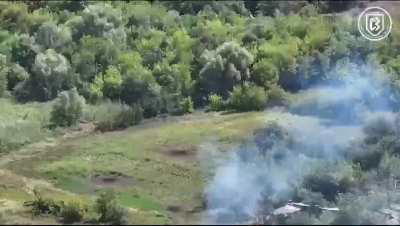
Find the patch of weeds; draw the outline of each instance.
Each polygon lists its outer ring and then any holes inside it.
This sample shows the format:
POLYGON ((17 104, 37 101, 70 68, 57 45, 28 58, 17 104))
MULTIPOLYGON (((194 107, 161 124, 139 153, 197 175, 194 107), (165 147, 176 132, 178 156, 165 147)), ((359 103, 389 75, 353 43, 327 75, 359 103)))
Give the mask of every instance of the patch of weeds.
POLYGON ((103 223, 116 224, 118 225, 127 223, 127 212, 123 208, 118 205, 116 201, 116 197, 115 193, 111 190, 105 190, 107 191, 103 191, 97 199, 95 204, 95 208, 96 212, 100 215, 98 221, 99 223, 103 223))
POLYGON ((60 216, 62 222, 68 224, 77 222, 81 222, 83 219, 85 214, 88 210, 88 208, 84 206, 77 202, 70 202, 66 204, 62 203, 61 208, 60 216))
POLYGON ((52 199, 44 198, 41 195, 36 189, 33 190, 34 194, 34 200, 30 201, 24 202, 24 206, 32 208, 31 209, 31 211, 34 216, 43 215, 57 215, 59 214, 61 210, 61 206, 53 200, 52 199))

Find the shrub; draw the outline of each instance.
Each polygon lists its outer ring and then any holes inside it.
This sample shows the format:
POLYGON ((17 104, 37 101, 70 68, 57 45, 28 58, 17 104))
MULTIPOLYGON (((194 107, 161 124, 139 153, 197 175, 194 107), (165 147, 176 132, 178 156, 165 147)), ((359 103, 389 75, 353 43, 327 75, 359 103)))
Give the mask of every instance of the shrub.
POLYGON ((51 114, 51 118, 50 120, 53 126, 62 126, 60 127, 71 126, 77 124, 82 114, 85 101, 83 97, 78 94, 76 87, 68 91, 64 91, 60 93, 55 101, 51 114))
POLYGON ((258 129, 253 132, 254 139, 254 143, 256 144, 261 153, 264 153, 273 148, 277 146, 284 147, 286 148, 293 144, 293 139, 292 137, 287 130, 276 122, 274 121, 273 121, 268 123, 265 127, 265 128, 258 129))
POLYGON ((24 206, 31 207, 31 211, 33 215, 37 216, 38 215, 45 214, 49 214, 56 215, 61 212, 60 211, 61 207, 53 200, 51 199, 43 198, 39 192, 35 189, 33 190, 35 199, 33 201, 29 201, 24 203, 24 206))
POLYGON ((7 86, 7 79, 4 72, 2 71, 0 71, 0 97, 2 97, 6 90, 7 86))
POLYGON ((60 217, 62 218, 62 222, 68 224, 82 221, 83 218, 86 211, 86 209, 82 207, 79 203, 75 202, 69 202, 71 203, 63 204, 62 203, 61 208, 60 217))
POLYGON ((224 103, 222 97, 216 94, 212 94, 208 97, 210 109, 212 111, 219 111, 224 110, 224 103))
POLYGON ((199 85, 208 93, 216 93, 225 97, 227 96, 229 91, 236 85, 250 77, 250 71, 249 67, 254 60, 253 55, 246 49, 242 47, 236 42, 225 42, 214 51, 205 50, 202 55, 201 58, 205 64, 199 73, 199 85))
POLYGON ((180 105, 181 111, 183 114, 188 113, 193 113, 194 111, 193 102, 191 98, 192 97, 186 97, 188 98, 184 98, 181 102, 180 105))
POLYGON ((268 60, 268 59, 264 58, 263 59, 259 61, 254 64, 254 69, 253 73, 252 78, 256 84, 262 86, 266 87, 270 84, 275 84, 278 82, 279 76, 279 69, 272 63, 268 60))
POLYGON ((7 78, 8 84, 7 86, 9 90, 11 90, 20 82, 28 80, 29 78, 30 77, 28 72, 22 67, 18 64, 13 64, 7 74, 7 78))
POLYGON ((326 200, 330 201, 334 201, 337 199, 337 195, 341 192, 344 192, 340 189, 342 189, 339 185, 338 181, 333 177, 329 175, 319 173, 315 173, 317 174, 308 175, 304 178, 304 182, 303 183, 304 187, 311 191, 315 192, 319 192, 323 195, 326 200))
POLYGON ((284 89, 283 89, 277 85, 273 84, 275 85, 269 85, 268 90, 268 105, 275 106, 288 106, 289 104, 289 97, 288 93, 286 93, 284 89))
POLYGON ((98 220, 101 223, 105 223, 116 224, 118 225, 126 223, 126 214, 125 210, 116 203, 116 198, 115 194, 112 190, 108 190, 106 191, 101 193, 99 197, 97 199, 95 205, 95 209, 96 211, 100 216, 98 220))
POLYGON ((0 97, 2 97, 3 93, 6 91, 7 87, 7 78, 8 68, 6 67, 5 56, 0 54, 0 97))
POLYGON ((235 86, 229 97, 229 104, 231 108, 240 111, 263 110, 266 105, 268 98, 266 91, 261 87, 249 83, 245 83, 240 86, 235 86))
POLYGON ((94 121, 98 130, 103 131, 111 131, 117 129, 121 129, 126 128, 130 126, 138 124, 143 118, 143 110, 140 105, 134 104, 132 107, 123 103, 106 101, 99 105, 91 106, 86 110, 84 118, 90 121, 94 121))
POLYGON ((381 116, 377 116, 379 117, 374 117, 370 119, 366 122, 366 124, 363 129, 363 131, 366 135, 365 141, 368 143, 375 143, 382 139, 383 137, 395 134, 395 128, 392 121, 389 120, 381 116))

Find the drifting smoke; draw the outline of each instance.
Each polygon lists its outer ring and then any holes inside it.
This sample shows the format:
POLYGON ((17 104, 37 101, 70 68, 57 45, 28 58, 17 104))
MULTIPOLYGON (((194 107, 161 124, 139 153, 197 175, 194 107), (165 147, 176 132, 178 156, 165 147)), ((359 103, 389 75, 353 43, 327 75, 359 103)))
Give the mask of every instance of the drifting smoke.
POLYGON ((323 164, 339 164, 339 160, 346 159, 346 149, 353 143, 365 136, 364 124, 374 118, 383 118, 394 121, 393 96, 388 81, 384 79, 380 71, 363 66, 359 73, 347 77, 338 83, 318 86, 302 92, 296 95, 296 99, 289 109, 271 109, 266 112, 266 118, 276 117, 280 120, 268 124, 266 128, 255 133, 254 139, 234 150, 232 156, 217 168, 214 178, 206 189, 207 209, 205 219, 206 223, 229 224, 250 222, 257 214, 260 209, 272 211, 274 207, 268 206, 268 202, 283 200, 288 201, 292 198, 296 188, 304 181, 305 176, 323 164), (360 73, 368 70, 367 74, 360 73))

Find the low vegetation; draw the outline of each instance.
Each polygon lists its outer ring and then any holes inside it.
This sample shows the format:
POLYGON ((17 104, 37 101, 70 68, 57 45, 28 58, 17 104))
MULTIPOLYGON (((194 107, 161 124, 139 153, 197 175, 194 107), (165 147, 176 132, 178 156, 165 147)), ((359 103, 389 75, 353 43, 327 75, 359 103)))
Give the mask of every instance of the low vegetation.
POLYGON ((91 221, 91 223, 102 223, 121 225, 122 224, 126 224, 126 211, 116 203, 116 198, 115 193, 111 190, 107 190, 106 192, 102 192, 95 202, 92 207, 88 207, 76 201, 70 201, 66 203, 62 200, 57 201, 49 198, 43 198, 37 190, 34 190, 34 200, 25 202, 24 205, 30 208, 31 213, 35 216, 42 215, 51 215, 58 218, 61 222, 66 224, 79 223, 86 221, 91 221), (93 211, 99 217, 93 222, 93 220, 88 218, 88 211, 93 211))

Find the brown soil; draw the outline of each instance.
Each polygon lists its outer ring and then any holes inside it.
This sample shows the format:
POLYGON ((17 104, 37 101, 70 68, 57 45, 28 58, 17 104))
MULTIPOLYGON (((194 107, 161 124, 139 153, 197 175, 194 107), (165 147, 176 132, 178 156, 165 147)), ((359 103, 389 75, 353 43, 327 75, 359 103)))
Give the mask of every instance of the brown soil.
POLYGON ((182 210, 180 206, 170 205, 172 206, 168 206, 167 209, 168 211, 176 213, 176 212, 180 212, 182 210))
POLYGON ((179 146, 172 145, 168 145, 163 148, 161 152, 166 156, 174 159, 183 160, 195 160, 196 158, 196 152, 197 150, 195 146, 193 145, 177 145, 179 146))
POLYGON ((91 177, 91 181, 95 188, 104 188, 123 187, 130 186, 134 184, 134 182, 133 178, 118 172, 108 172, 110 173, 102 174, 96 174, 91 177))

